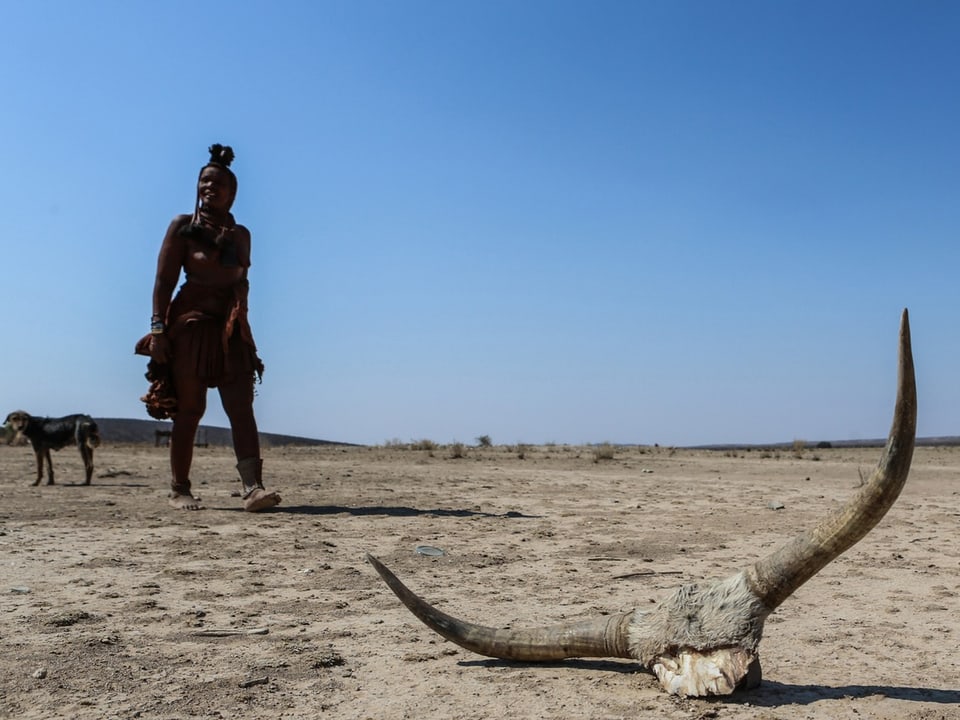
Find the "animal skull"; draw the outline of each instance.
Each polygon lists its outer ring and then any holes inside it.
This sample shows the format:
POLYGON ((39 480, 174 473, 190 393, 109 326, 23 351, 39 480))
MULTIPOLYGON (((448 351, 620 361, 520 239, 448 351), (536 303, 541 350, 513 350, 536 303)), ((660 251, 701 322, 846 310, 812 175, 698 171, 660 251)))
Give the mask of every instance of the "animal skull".
POLYGON ((767 556, 725 579, 684 585, 649 611, 638 610, 529 630, 494 629, 459 620, 436 609, 407 588, 390 570, 370 554, 366 557, 401 601, 427 626, 454 643, 484 656, 521 661, 549 661, 577 657, 630 657, 655 674, 666 692, 687 696, 726 695, 738 689, 758 686, 761 676, 758 648, 766 618, 807 580, 866 535, 878 523, 898 497, 908 475, 915 441, 917 403, 908 314, 904 309, 900 327, 898 385, 893 422, 884 452, 871 478, 847 504, 826 516, 812 529, 793 538, 767 556))

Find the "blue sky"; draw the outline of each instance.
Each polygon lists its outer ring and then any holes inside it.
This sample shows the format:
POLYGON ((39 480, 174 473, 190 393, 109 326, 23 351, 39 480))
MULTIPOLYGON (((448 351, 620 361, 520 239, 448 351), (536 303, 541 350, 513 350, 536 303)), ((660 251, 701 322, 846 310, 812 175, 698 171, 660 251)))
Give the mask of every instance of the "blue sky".
MULTIPOLYGON (((952 2, 632 0, 546 1, 89 2, 9 1, 0 12, 0 282, 7 305, 0 321, 3 352, 0 405, 37 414, 143 418, 144 363, 132 346, 148 328, 157 251, 169 219, 193 208, 196 175, 213 141, 234 146, 240 188, 234 214, 252 231, 251 323, 267 369, 255 406, 261 430, 367 444, 401 440, 588 443, 605 442, 681 445, 880 437, 887 433, 894 396, 898 320, 903 307, 910 308, 918 376, 920 436, 960 434, 960 51, 960 5, 952 2)), ((227 424, 212 391, 205 424, 227 424)))

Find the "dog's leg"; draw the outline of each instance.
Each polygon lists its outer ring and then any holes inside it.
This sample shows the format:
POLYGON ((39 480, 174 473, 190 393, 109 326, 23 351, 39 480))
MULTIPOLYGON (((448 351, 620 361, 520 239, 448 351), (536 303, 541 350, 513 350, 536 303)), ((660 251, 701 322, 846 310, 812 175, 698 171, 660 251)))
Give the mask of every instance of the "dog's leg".
POLYGON ((33 482, 33 486, 38 486, 42 480, 43 474, 45 450, 40 443, 33 443, 33 447, 35 454, 37 466, 35 482, 33 482))
POLYGON ((88 445, 86 441, 81 441, 79 447, 85 470, 85 484, 90 485, 94 468, 93 459, 93 449, 88 445))
POLYGON ((54 472, 52 464, 51 453, 50 448, 44 448, 44 454, 46 459, 47 467, 47 485, 54 485, 54 472))
POLYGON ((34 448, 37 465, 37 471, 36 480, 31 484, 34 486, 39 486, 43 473, 43 450, 38 447, 34 448))

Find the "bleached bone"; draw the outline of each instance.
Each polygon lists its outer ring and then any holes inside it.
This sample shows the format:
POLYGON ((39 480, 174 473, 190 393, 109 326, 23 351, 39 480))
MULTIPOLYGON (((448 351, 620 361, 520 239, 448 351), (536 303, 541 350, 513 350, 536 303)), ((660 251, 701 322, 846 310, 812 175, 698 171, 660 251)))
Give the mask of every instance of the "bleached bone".
POLYGON ((664 689, 673 694, 689 696, 724 695, 745 687, 756 687, 762 678, 758 650, 766 618, 807 580, 866 535, 878 523, 898 497, 908 475, 915 441, 917 403, 908 314, 904 309, 900 326, 898 387, 893 422, 882 457, 868 482, 843 506, 824 517, 814 528, 789 540, 772 553, 726 579, 684 585, 649 611, 638 610, 528 630, 497 629, 464 622, 435 608, 409 590, 391 571, 370 554, 367 558, 401 601, 427 626, 454 643, 484 656, 521 661, 551 661, 575 657, 607 657, 632 658, 657 676, 664 689))

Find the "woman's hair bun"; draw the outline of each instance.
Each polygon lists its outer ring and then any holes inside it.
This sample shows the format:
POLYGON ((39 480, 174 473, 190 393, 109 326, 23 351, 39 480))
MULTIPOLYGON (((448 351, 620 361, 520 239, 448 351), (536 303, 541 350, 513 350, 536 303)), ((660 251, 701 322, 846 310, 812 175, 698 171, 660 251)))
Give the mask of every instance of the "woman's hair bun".
POLYGON ((216 164, 228 168, 234 159, 235 155, 231 147, 222 145, 218 143, 209 146, 210 159, 210 163, 216 164))

